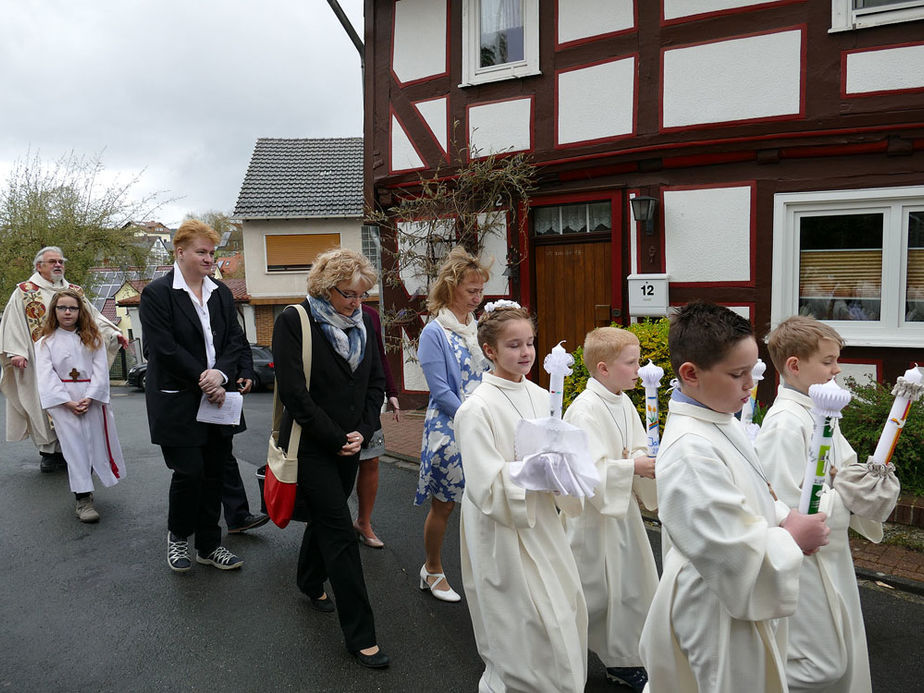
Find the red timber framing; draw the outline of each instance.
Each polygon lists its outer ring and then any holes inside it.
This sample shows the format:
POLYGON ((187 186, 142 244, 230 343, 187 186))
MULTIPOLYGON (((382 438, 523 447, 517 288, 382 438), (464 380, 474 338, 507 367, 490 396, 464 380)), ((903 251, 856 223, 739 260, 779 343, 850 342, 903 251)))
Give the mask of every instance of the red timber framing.
MULTIPOLYGON (((742 224, 741 233, 750 235, 751 269, 749 282, 687 282, 669 287, 672 305, 699 298, 747 308, 759 335, 768 332, 775 273, 773 268, 774 194, 919 185, 924 176, 924 99, 919 89, 845 95, 846 54, 906 45, 924 34, 924 20, 881 26, 871 30, 831 32, 831 3, 788 0, 757 2, 743 7, 666 20, 662 1, 635 0, 633 27, 558 43, 558 22, 564 7, 556 0, 539 0, 539 75, 463 87, 462 0, 449 0, 446 27, 427 27, 447 35, 447 72, 401 85, 391 70, 394 52, 407 48, 394 45, 395 0, 365 0, 365 191, 367 203, 387 210, 399 192, 413 190, 420 175, 452 176, 452 167, 414 103, 447 98, 449 161, 468 148, 467 117, 472 105, 532 98, 529 134, 532 161, 539 167, 534 206, 551 201, 612 198, 614 214, 610 295, 623 311, 624 277, 632 271, 658 272, 665 266, 664 191, 750 184, 752 193, 751 219, 742 224), (747 36, 768 36, 788 31, 801 32, 798 82, 790 92, 800 94, 797 112, 776 118, 754 118, 662 130, 662 53, 678 47, 713 44, 747 36), (555 147, 559 126, 556 75, 634 55, 636 60, 635 80, 631 90, 633 133, 555 147), (426 168, 420 171, 391 172, 390 133, 392 112, 402 124, 426 168), (632 191, 660 200, 653 237, 636 228, 628 213, 627 196, 632 191)), ((848 347, 843 356, 862 362, 881 359, 881 378, 892 381, 917 357, 907 348, 848 347)), ((524 264, 512 289, 514 299, 536 306, 535 248, 531 241, 520 248, 524 264)), ((384 308, 407 306, 423 312, 421 299, 406 299, 397 288, 385 288, 384 308)), ((524 243, 531 224, 518 210, 509 222, 523 231, 511 244, 524 243)), ((769 373, 760 396, 770 397, 773 379, 769 373)), ((395 353, 393 367, 401 373, 401 356, 395 353)))

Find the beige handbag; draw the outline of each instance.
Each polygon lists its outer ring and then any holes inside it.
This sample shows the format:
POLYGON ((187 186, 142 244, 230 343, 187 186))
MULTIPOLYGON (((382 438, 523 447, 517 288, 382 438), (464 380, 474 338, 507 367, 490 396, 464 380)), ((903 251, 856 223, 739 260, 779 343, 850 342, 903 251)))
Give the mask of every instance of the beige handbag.
MULTIPOLYGON (((292 517, 295 504, 298 476, 298 452, 302 428, 293 418, 289 442, 286 450, 279 447, 278 443, 283 411, 283 407, 278 395, 278 387, 274 387, 273 418, 272 430, 268 444, 266 476, 264 483, 264 499, 267 512, 274 523, 281 528, 286 527, 292 517)), ((302 356, 306 390, 310 388, 311 363, 312 359, 312 337, 310 324, 307 313, 302 305, 292 305, 300 314, 302 333, 302 356)))

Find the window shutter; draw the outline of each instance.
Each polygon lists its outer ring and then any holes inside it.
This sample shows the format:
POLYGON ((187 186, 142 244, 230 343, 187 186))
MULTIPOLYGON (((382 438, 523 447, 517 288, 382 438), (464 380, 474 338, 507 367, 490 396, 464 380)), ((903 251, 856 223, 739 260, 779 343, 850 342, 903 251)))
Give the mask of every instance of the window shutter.
POLYGON ((269 235, 265 236, 267 265, 267 271, 281 271, 308 270, 318 255, 327 250, 340 246, 340 234, 301 234, 269 235))

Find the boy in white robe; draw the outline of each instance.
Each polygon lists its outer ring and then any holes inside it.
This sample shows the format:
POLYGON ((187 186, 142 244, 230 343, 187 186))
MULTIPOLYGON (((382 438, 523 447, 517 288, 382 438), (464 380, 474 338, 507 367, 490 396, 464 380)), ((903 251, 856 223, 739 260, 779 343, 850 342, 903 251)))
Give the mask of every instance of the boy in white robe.
POLYGON ((563 514, 563 522, 580 574, 589 615, 588 646, 603 662, 608 680, 641 691, 648 679, 638 653, 638 644, 647 613, 658 583, 657 568, 641 515, 637 493, 648 499, 648 510, 656 510, 655 460, 647 455, 647 436, 635 406, 623 391, 637 386, 640 352, 639 339, 629 331, 611 327, 600 327, 587 334, 583 347, 584 362, 591 375, 586 388, 568 408, 563 420, 583 429, 588 434, 591 456, 597 467, 601 481, 592 497, 585 500, 583 513, 573 518, 563 514))
POLYGON ((93 484, 91 472, 95 471, 103 486, 112 486, 125 475, 124 462, 115 427, 115 421, 109 406, 110 392, 107 354, 98 330, 88 314, 81 297, 69 288, 52 297, 42 337, 35 345, 37 384, 42 406, 52 418, 57 436, 66 459, 71 491, 76 495, 76 516, 83 522, 97 522, 100 516, 93 504, 93 484), (95 349, 86 343, 86 332, 94 332, 99 339, 95 349))
MULTIPOLYGON (((881 522, 852 515, 838 489, 851 482, 848 475, 838 475, 833 484, 825 484, 820 507, 826 514, 831 533, 829 544, 804 560, 801 572, 798 608, 790 618, 786 670, 790 691, 824 691, 828 693, 859 693, 871 691, 869 664, 860 600, 848 538, 848 526, 877 544, 883 537, 881 522)), ((829 325, 805 316, 794 316, 782 322, 768 335, 768 347, 771 358, 782 380, 776 400, 768 411, 755 444, 762 463, 781 500, 794 507, 798 505, 814 427, 811 411, 813 403, 808 394, 810 385, 825 383, 839 373, 838 359, 843 342, 839 334, 829 325)), ((834 470, 857 464, 857 456, 835 422, 831 461, 834 470)))
POLYGON ((693 302, 672 315, 669 336, 670 357, 681 388, 674 391, 657 460, 657 482, 660 518, 672 541, 641 638, 640 653, 649 675, 649 693, 740 693, 744 691, 787 692, 784 667, 785 629, 776 622, 796 610, 803 552, 811 553, 828 540, 823 514, 804 515, 775 500, 750 440, 734 416, 749 398, 758 351, 749 322, 729 309, 708 303, 693 302))
POLYGON ((478 339, 494 367, 456 412, 454 423, 466 477, 460 520, 462 578, 478 651, 486 667, 479 683, 479 692, 581 693, 585 688, 587 664, 587 612, 578 572, 559 518, 557 504, 572 512, 580 512, 580 499, 524 489, 511 479, 510 463, 517 459, 514 442, 517 422, 546 416, 549 410, 550 393, 525 378, 535 360, 534 327, 527 311, 505 300, 499 309, 488 303, 485 314, 479 321, 478 339))

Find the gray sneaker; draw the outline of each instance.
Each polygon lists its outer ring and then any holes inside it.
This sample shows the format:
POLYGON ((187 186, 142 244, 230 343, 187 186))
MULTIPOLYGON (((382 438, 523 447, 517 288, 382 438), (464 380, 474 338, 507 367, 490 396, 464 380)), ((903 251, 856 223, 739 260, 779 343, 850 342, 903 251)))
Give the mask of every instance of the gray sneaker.
POLYGON ((188 542, 186 538, 177 537, 168 530, 167 541, 167 561, 170 568, 176 572, 187 572, 191 567, 191 563, 188 556, 188 542))
POLYGON ((213 566, 222 570, 230 570, 240 568, 243 564, 243 559, 235 555, 223 546, 219 546, 206 556, 202 556, 197 550, 196 559, 197 563, 213 566))
POLYGON ((100 516, 93 505, 93 495, 91 495, 77 499, 75 512, 80 521, 86 523, 94 523, 99 521, 100 516))

